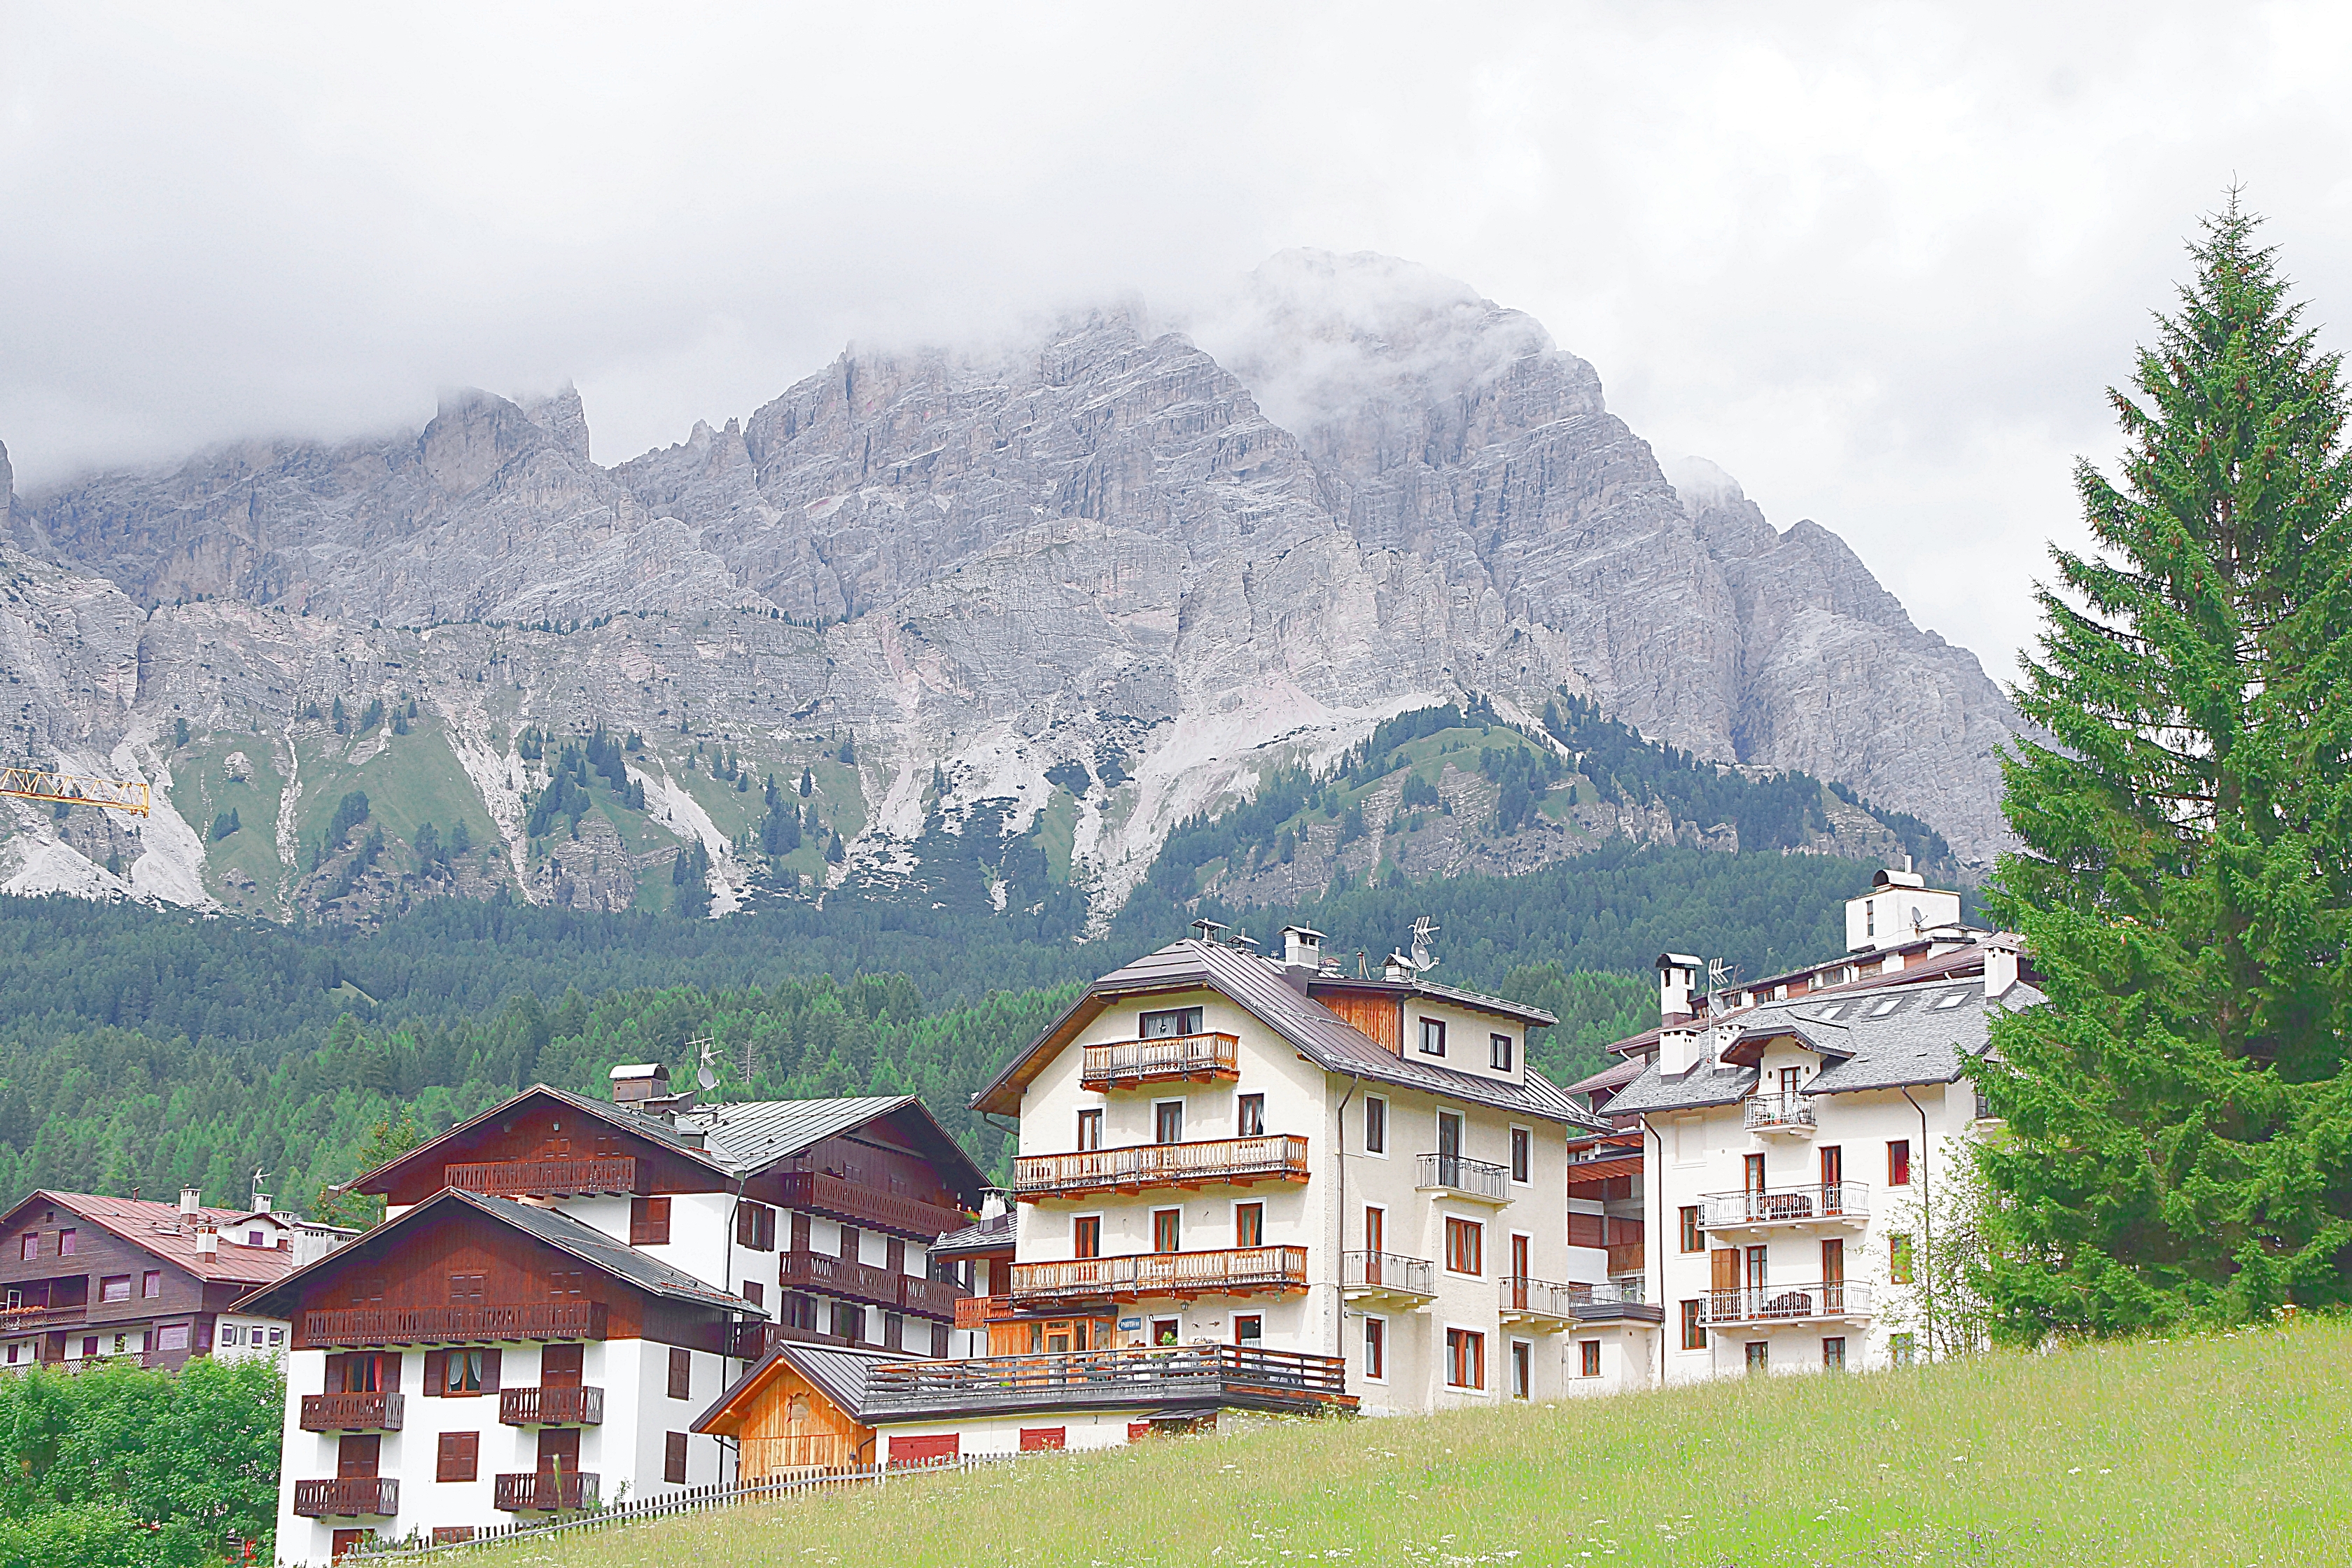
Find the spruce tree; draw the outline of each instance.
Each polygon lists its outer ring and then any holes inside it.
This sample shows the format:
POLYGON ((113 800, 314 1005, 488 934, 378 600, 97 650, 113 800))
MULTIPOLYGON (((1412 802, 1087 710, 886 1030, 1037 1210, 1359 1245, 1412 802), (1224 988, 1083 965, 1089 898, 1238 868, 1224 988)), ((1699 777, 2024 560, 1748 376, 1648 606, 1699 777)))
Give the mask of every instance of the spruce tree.
POLYGON ((2007 816, 2024 847, 2002 860, 1987 904, 2025 937, 2048 1004, 2000 1016, 1980 1079, 2010 1135, 1982 1156, 1994 1194, 1985 1283, 2003 1332, 2028 1341, 2053 1330, 2105 1333, 2258 1315, 2287 1300, 2321 1305, 2352 1299, 2352 1077, 2346 1073, 2352 959, 2346 939, 2352 893, 2352 478, 2342 438, 2347 405, 2337 355, 2322 352, 2236 194, 2191 247, 2196 274, 2137 362, 2133 393, 2108 394, 2127 441, 2118 484, 2083 462, 2075 484, 2096 552, 2053 551, 2060 584, 2038 591, 2045 626, 2017 701, 2056 743, 2021 742, 2004 764, 2007 816))

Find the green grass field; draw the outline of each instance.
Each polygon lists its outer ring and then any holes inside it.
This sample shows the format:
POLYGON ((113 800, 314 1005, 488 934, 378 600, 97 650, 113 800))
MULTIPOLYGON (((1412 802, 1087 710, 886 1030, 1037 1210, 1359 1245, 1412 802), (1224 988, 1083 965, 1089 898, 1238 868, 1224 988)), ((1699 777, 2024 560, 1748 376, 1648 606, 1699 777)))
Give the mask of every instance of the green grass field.
POLYGON ((486 1552, 472 1562, 607 1568, 782 1568, 786 1565, 1211 1564, 1223 1568, 1373 1564, 1888 1565, 2326 1565, 2352 1563, 2352 1324, 2309 1322, 2283 1329, 2031 1355, 2002 1353, 1898 1373, 1775 1377, 1645 1394, 1419 1418, 1302 1423, 891 1482, 877 1489, 655 1522, 486 1552))

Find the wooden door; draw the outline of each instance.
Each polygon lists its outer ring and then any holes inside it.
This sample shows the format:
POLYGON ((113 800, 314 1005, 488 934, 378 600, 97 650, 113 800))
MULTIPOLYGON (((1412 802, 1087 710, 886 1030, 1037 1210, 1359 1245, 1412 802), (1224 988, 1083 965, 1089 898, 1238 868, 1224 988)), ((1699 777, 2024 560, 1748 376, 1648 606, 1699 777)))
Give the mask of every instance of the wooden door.
POLYGON ((375 1479, 379 1475, 381 1436, 376 1434, 348 1434, 340 1437, 338 1446, 337 1478, 343 1480, 375 1479))
POLYGON ((1710 1316, 1733 1316, 1737 1314, 1741 1279, 1741 1255, 1736 1248, 1718 1248, 1711 1250, 1711 1289, 1715 1300, 1709 1310, 1710 1316))
POLYGON ((538 1433, 537 1472, 542 1479, 560 1475, 568 1479, 578 1474, 582 1432, 577 1428, 541 1427, 538 1433))
POLYGON ((578 1344, 550 1344, 542 1350, 541 1385, 545 1388, 579 1389, 583 1384, 584 1347, 578 1344))
POLYGON ((1842 1193, 1838 1190, 1842 1185, 1842 1148, 1832 1145, 1819 1149, 1820 1180, 1822 1189, 1822 1213, 1832 1215, 1843 1213, 1842 1193))
POLYGON ((1384 1251, 1384 1209, 1367 1206, 1364 1217, 1364 1245, 1367 1251, 1377 1253, 1384 1251))
POLYGON ((1510 1243, 1510 1273, 1512 1280, 1513 1304, 1514 1310, 1525 1310, 1528 1305, 1528 1280, 1531 1276, 1530 1238, 1524 1235, 1513 1235, 1510 1243))
POLYGON ((1823 1239, 1821 1245, 1822 1268, 1825 1310, 1835 1311, 1843 1310, 1843 1286, 1844 1279, 1843 1238, 1823 1239))

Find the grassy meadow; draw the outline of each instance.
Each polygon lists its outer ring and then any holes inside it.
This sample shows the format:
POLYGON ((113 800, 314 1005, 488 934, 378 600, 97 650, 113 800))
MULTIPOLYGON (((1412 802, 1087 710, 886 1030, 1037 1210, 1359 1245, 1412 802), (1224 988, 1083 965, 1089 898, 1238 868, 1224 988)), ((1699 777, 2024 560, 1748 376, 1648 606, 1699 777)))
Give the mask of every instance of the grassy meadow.
POLYGON ((1264 1568, 1323 1564, 1728 1564, 2007 1565, 2183 1564, 2314 1568, 2352 1563, 2352 1323, 2308 1321, 2273 1330, 1980 1358, 1893 1373, 1781 1376, 1649 1394, 1415 1418, 1297 1423, 1090 1454, 1042 1456, 978 1471, 893 1480, 877 1489, 520 1543, 458 1558, 488 1568, 528 1563, 570 1568, 760 1568, 829 1564, 904 1568, 1155 1564, 1264 1568))

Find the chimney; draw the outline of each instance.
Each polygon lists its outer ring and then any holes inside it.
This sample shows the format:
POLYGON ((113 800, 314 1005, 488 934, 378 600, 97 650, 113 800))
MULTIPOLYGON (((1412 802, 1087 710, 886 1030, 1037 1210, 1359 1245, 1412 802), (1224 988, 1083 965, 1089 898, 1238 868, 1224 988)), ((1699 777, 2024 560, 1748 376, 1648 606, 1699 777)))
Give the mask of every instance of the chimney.
POLYGON ((1664 1076, 1681 1076, 1696 1065, 1699 1052, 1699 1031, 1694 1028, 1668 1027, 1660 1032, 1659 1072, 1664 1076))
POLYGON ((1669 952, 1660 955, 1656 961, 1660 987, 1661 1021, 1690 1014, 1693 1010, 1692 995, 1702 961, 1694 955, 1669 952))
POLYGON ((990 1189, 984 1194, 982 1203, 979 1211, 979 1219, 983 1224, 1002 1217, 1008 1212, 1004 1195, 1000 1190, 990 1189))
POLYGON ((1283 959, 1286 967, 1316 972, 1321 968, 1320 942, 1324 934, 1306 926, 1294 925, 1282 928, 1283 959))
POLYGON ((217 1226, 209 1224, 196 1226, 194 1233, 195 1255, 202 1259, 214 1259, 217 1258, 219 1247, 219 1234, 217 1226))
POLYGON ((666 1098, 669 1093, 667 1066, 657 1063, 618 1065, 610 1071, 613 1101, 617 1104, 642 1105, 647 1101, 666 1098))
POLYGON ((2021 957, 2021 939, 2014 935, 2005 933, 1990 939, 1985 945, 1985 996, 1987 1001, 1998 1000, 2019 983, 2021 957))
POLYGON ((265 1192, 256 1191, 253 1196, 253 1213, 266 1215, 272 1212, 272 1195, 265 1192))
POLYGON ((197 1215, 203 1206, 201 1190, 194 1186, 184 1186, 180 1194, 178 1208, 183 1218, 191 1218, 197 1215))

